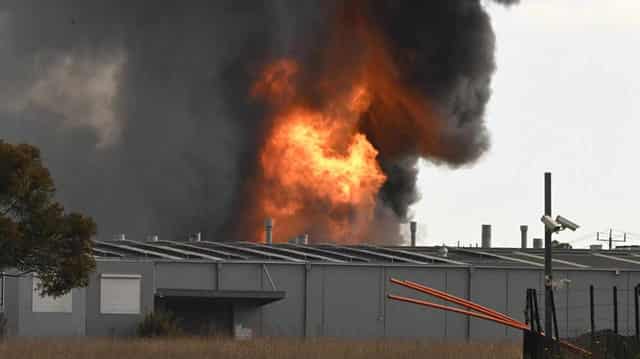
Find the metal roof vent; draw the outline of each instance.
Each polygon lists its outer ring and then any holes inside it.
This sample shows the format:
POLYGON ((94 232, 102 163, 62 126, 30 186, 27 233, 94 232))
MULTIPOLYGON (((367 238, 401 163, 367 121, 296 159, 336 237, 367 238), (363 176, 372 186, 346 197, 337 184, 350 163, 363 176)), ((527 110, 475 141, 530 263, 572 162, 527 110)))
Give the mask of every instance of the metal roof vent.
POLYGON ((482 248, 491 248, 491 225, 485 224, 484 223, 481 227, 481 242, 482 248))
POLYGON ((309 236, 308 234, 304 234, 295 237, 289 240, 288 243, 292 244, 303 245, 307 245, 309 240, 309 236))
POLYGON ((126 236, 123 232, 123 234, 118 234, 114 236, 113 240, 118 241, 124 241, 126 240, 126 236))
POLYGON ((268 244, 272 244, 272 237, 274 222, 272 218, 271 217, 267 217, 264 222, 265 236, 265 243, 268 244))
POLYGON ((443 246, 438 248, 438 254, 443 257, 447 257, 448 255, 448 251, 447 247, 443 245, 443 246))
POLYGON ((543 248, 543 243, 542 238, 534 238, 533 241, 533 248, 535 249, 539 249, 543 248))

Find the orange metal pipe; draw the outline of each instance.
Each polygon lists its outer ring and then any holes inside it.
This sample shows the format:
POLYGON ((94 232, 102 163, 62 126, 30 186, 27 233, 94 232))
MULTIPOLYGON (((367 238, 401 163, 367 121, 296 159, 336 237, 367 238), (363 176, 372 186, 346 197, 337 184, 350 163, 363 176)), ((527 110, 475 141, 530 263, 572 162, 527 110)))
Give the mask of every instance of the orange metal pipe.
POLYGON ((401 281, 395 280, 395 283, 397 283, 439 298, 448 301, 470 308, 487 315, 497 317, 509 321, 520 322, 504 314, 470 301, 450 294, 433 288, 427 287, 418 283, 407 281, 401 281))
MULTIPOLYGON (((516 321, 509 321, 488 315, 465 310, 457 308, 420 300, 416 299, 389 294, 387 298, 394 300, 425 306, 470 316, 489 321, 491 321, 521 330, 530 330, 529 326, 524 323, 516 321)), ((592 356, 591 352, 573 344, 562 340, 558 340, 559 344, 560 344, 577 353, 588 356, 592 356)), ((540 334, 544 336, 544 333, 540 334)))
MULTIPOLYGON (((391 299, 425 306, 470 316, 502 324, 516 329, 525 330, 530 330, 528 325, 489 308, 479 305, 475 303, 432 288, 427 287, 411 281, 403 281, 391 278, 391 282, 434 296, 438 298, 458 304, 477 311, 478 313, 435 303, 390 294, 387 296, 391 299)), ((588 356, 592 356, 591 352, 573 344, 562 340, 557 340, 560 344, 573 351, 588 356)), ((540 335, 546 335, 542 331, 540 335)))
POLYGON ((394 300, 401 301, 434 308, 457 313, 465 315, 472 316, 477 318, 495 322, 501 324, 517 329, 522 330, 529 330, 529 328, 526 324, 509 321, 483 314, 462 309, 439 304, 416 299, 389 294, 387 298, 394 300))
POLYGON ((414 282, 403 280, 399 280, 391 278, 391 282, 428 294, 433 296, 468 308, 489 316, 516 323, 523 323, 504 314, 478 304, 459 297, 454 296, 448 293, 431 288, 414 282))
POLYGON ((492 309, 464 299, 430 288, 421 285, 413 282, 408 282, 407 284, 413 285, 413 288, 424 293, 429 294, 436 297, 474 310, 484 314, 505 320, 519 323, 519 321, 505 314, 492 309))

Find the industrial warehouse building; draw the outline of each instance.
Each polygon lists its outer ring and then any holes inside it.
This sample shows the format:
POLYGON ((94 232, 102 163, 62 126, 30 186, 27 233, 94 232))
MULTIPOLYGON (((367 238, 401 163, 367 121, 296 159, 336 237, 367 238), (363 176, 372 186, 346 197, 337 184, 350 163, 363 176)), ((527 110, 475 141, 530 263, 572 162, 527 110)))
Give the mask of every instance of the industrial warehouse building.
MULTIPOLYGON (((87 288, 74 289, 70 294, 59 298, 43 298, 34 292, 38 280, 31 275, 2 278, 2 308, 8 321, 8 335, 33 336, 128 336, 134 334, 145 313, 164 308, 175 313, 184 328, 194 333, 227 335, 244 337, 277 336, 299 337, 406 338, 424 337, 447 340, 520 339, 522 334, 494 323, 386 299, 388 293, 430 299, 389 282, 390 278, 412 280, 471 300, 524 320, 525 294, 526 288, 536 288, 541 295, 543 284, 543 249, 469 248, 405 247, 281 244, 222 242, 184 242, 162 241, 142 242, 122 240, 96 242, 94 253, 98 263, 87 288)), ((618 288, 620 333, 634 332, 634 288, 640 281, 640 253, 632 250, 554 250, 555 295, 561 336, 572 336, 589 331, 589 286, 594 284, 597 307, 596 326, 600 329, 611 328, 613 320, 611 291, 614 285, 618 288)), ((541 313, 545 302, 540 299, 541 313)))

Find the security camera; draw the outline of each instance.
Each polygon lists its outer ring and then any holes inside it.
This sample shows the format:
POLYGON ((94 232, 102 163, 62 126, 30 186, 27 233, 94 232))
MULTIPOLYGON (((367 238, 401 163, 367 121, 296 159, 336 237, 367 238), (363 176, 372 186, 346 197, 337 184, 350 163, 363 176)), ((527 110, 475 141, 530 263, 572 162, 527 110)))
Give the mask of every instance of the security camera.
POLYGON ((560 224, 563 228, 567 228, 574 232, 576 230, 580 227, 577 224, 559 215, 558 214, 555 221, 560 224))
POLYGON ((550 216, 546 215, 542 216, 541 220, 545 225, 545 226, 549 231, 556 232, 560 231, 562 229, 562 225, 561 225, 555 221, 550 216))

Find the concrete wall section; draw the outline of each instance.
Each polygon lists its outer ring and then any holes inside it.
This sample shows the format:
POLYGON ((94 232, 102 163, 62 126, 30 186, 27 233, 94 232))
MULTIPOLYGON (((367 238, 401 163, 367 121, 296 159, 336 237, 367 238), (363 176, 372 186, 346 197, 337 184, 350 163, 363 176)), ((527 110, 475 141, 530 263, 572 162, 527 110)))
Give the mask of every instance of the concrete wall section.
POLYGON ((135 334, 137 326, 145 314, 153 311, 155 287, 154 286, 155 281, 154 274, 154 263, 150 261, 134 261, 130 262, 118 261, 98 261, 96 272, 91 275, 90 283, 87 289, 86 313, 86 331, 87 335, 96 336, 130 336, 135 334), (102 274, 110 274, 141 275, 141 314, 104 314, 100 313, 100 279, 102 274))

